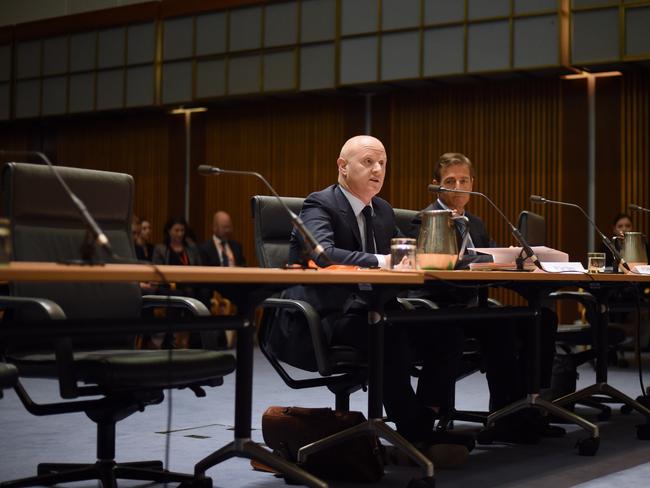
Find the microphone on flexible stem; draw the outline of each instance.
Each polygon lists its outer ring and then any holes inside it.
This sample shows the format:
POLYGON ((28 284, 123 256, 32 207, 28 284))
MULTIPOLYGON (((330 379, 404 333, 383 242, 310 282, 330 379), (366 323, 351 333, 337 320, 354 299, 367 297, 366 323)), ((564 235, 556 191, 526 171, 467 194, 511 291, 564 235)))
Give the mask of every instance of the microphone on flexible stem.
MULTIPOLYGON (((485 199, 497 212, 507 224, 512 234, 521 246, 523 251, 539 269, 543 269, 541 263, 528 243, 516 226, 514 226, 506 216, 494 202, 486 195, 482 193, 473 191, 446 188, 440 185, 432 184, 428 184, 428 191, 434 193, 459 193, 479 196, 485 199)), ((516 260, 518 270, 523 270, 523 260, 521 257, 516 260)))
POLYGON ((331 261, 325 252, 323 247, 304 224, 300 217, 293 212, 286 204, 267 180, 260 173, 252 171, 230 170, 208 165, 199 165, 198 170, 199 174, 206 176, 226 174, 244 175, 249 176, 254 176, 261 180, 281 205, 290 217, 293 225, 298 231, 304 240, 315 254, 323 261, 327 264, 331 264, 331 261))
MULTIPOLYGON (((46 155, 40 151, 30 151, 0 150, 0 156, 4 158, 6 156, 34 156, 38 158, 48 166, 64 191, 70 199, 79 213, 91 236, 93 241, 107 252, 109 256, 115 257, 107 237, 87 209, 83 202, 70 188, 64 180, 46 155)), ((86 249, 85 244, 82 248, 82 257, 85 262, 92 262, 92 250, 86 249)))
POLYGON ((629 209, 643 212, 650 213, 650 209, 634 204, 629 204, 628 207, 629 209))
POLYGON ((531 195, 529 200, 533 203, 544 204, 553 204, 575 208, 579 210, 594 228, 601 239, 603 243, 612 254, 615 260, 616 260, 627 270, 631 272, 631 270, 628 264, 615 247, 611 240, 602 233, 593 220, 579 205, 571 203, 549 200, 543 197, 536 195, 531 195))

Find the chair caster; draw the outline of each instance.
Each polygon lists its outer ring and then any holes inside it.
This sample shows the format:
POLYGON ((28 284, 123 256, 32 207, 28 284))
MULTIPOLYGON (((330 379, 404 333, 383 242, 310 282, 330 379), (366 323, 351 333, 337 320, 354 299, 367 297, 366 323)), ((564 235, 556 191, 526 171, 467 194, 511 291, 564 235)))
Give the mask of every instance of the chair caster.
POLYGON ((650 423, 645 423, 647 424, 643 424, 637 425, 637 438, 641 440, 650 440, 650 423))
POLYGON ((576 446, 578 449, 579 455, 584 456, 593 456, 598 452, 600 442, 599 438, 595 437, 590 438, 582 439, 577 442, 576 446))
POLYGON ((606 421, 610 419, 611 415, 611 409, 610 407, 606 407, 602 409, 602 410, 597 416, 597 420, 602 421, 606 421))
POLYGON ((178 488, 213 488, 213 480, 209 477, 202 477, 200 478, 195 478, 190 481, 184 481, 179 484, 178 488))
POLYGON ((435 477, 425 477, 423 478, 414 478, 409 481, 407 488, 435 488, 435 477))
POLYGON ((494 440, 494 435, 493 428, 487 428, 480 430, 476 437, 476 443, 483 445, 489 445, 493 444, 494 440))
POLYGON ((620 413, 624 415, 629 415, 634 410, 629 405, 625 404, 620 407, 620 413))

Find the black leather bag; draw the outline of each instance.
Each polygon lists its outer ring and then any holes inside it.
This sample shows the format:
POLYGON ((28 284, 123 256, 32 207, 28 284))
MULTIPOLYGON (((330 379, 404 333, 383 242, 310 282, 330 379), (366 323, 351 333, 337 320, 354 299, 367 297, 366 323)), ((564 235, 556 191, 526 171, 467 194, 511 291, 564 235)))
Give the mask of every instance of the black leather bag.
MULTIPOLYGON (((296 463, 298 450, 303 446, 366 421, 363 413, 335 411, 329 408, 308 408, 271 406, 265 411, 262 418, 262 433, 267 446, 290 461, 296 463)), ((382 447, 375 436, 369 434, 349 439, 330 448, 311 454, 301 467, 314 475, 325 479, 358 482, 376 482, 384 475, 384 465, 382 447)))

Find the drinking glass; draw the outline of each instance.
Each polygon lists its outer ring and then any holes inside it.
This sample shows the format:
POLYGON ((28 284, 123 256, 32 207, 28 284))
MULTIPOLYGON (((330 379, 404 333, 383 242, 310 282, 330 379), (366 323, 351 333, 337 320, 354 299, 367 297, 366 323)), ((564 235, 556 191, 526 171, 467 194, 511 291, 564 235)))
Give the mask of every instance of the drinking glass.
POLYGON ((587 269, 589 273, 600 273, 604 272, 605 268, 605 262, 606 260, 604 252, 588 252, 588 265, 587 269))
POLYGON ((416 268, 416 239, 410 238, 393 238, 391 241, 391 269, 396 270, 412 270, 416 268))

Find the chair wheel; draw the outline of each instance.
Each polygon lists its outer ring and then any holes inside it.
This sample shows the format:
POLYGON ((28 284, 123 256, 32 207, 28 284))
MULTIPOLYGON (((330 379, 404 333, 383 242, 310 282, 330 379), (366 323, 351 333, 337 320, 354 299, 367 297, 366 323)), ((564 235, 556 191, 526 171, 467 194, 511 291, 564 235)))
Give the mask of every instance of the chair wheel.
POLYGON ((611 415, 611 408, 607 407, 606 407, 597 415, 597 419, 600 421, 606 421, 610 419, 611 415))
POLYGON ((633 410, 633 408, 626 404, 621 406, 620 411, 621 414, 626 415, 630 414, 633 410))
POLYGON ((435 488, 435 477, 425 477, 423 478, 414 478, 409 481, 407 488, 435 488))
POLYGON ((489 445, 494 443, 494 437, 493 428, 487 428, 480 430, 476 437, 476 443, 484 445, 489 445))
POLYGON ((645 423, 647 424, 643 424, 637 425, 637 438, 641 440, 650 440, 650 423, 645 423))
POLYGON ((599 448, 599 444, 600 440, 597 438, 591 437, 593 438, 588 438, 579 440, 576 445, 578 449, 580 455, 585 456, 594 456, 597 452, 599 448))

